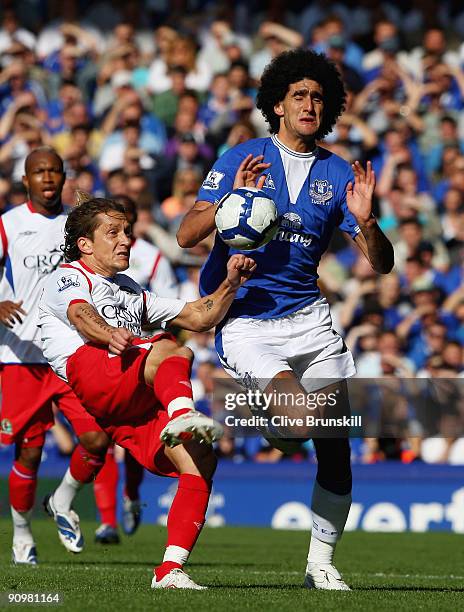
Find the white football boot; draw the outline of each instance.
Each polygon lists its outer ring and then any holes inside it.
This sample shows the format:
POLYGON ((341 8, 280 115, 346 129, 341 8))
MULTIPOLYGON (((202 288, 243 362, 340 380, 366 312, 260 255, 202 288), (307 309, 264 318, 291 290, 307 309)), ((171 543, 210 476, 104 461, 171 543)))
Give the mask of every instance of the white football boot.
POLYGON ((71 510, 68 512, 58 512, 54 507, 52 494, 48 494, 43 501, 43 505, 45 510, 55 521, 57 525, 59 538, 64 547, 69 551, 75 553, 79 553, 83 550, 84 544, 84 539, 79 526, 79 517, 75 511, 71 510))
POLYGON ((177 417, 175 417, 165 426, 160 435, 160 440, 171 448, 189 441, 194 440, 210 444, 222 437, 224 432, 223 427, 219 423, 203 414, 192 409, 189 413, 184 413, 177 417))
POLYGON ((157 581, 155 573, 151 584, 151 588, 156 589, 182 589, 201 590, 205 590, 209 587, 197 585, 181 568, 174 568, 160 580, 157 581))
POLYGON ((339 572, 332 564, 307 563, 304 585, 306 588, 313 589, 311 588, 326 590, 338 590, 351 591, 350 587, 344 582, 339 572))
POLYGON ((34 543, 25 543, 20 542, 13 544, 12 551, 12 560, 15 565, 36 565, 38 564, 36 547, 34 543))

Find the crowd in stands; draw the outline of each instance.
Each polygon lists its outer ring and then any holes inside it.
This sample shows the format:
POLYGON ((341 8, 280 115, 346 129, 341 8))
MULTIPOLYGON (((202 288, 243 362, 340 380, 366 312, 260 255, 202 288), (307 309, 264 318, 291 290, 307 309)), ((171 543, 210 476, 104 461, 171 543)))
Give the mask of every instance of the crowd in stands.
MULTIPOLYGON (((159 246, 176 272, 180 297, 196 299, 199 267, 211 245, 208 240, 188 252, 177 248, 175 233, 214 159, 232 146, 255 137, 267 136, 267 126, 253 102, 263 67, 280 51, 303 46, 327 54, 339 68, 348 90, 346 110, 322 145, 351 162, 372 160, 377 178, 375 212, 381 227, 395 246, 394 272, 379 278, 349 239, 338 232, 320 265, 320 286, 331 304, 334 323, 354 355, 360 377, 459 379, 464 371, 464 18, 464 6, 459 1, 409 0, 371 3, 367 1, 210 2, 200 0, 107 2, 22 0, 3 4, 0 27, 0 212, 26 201, 22 178, 26 154, 42 144, 54 146, 65 161, 67 178, 63 193, 64 203, 74 205, 76 188, 100 196, 127 195, 135 201, 139 212, 134 234, 159 246)), ((205 405, 218 366, 211 334, 195 334, 185 339, 195 352, 195 384, 197 395, 205 405)), ((360 452, 361 461, 374 461, 386 456, 421 456, 412 431, 400 445, 367 444, 360 452)), ((225 456, 252 456, 260 460, 272 460, 274 453, 246 440, 241 449, 226 439, 220 449, 225 456)), ((452 438, 438 458, 446 461, 453 446, 452 438)), ((462 415, 455 421, 454 438, 461 435, 462 415)), ((438 433, 431 428, 415 432, 417 436, 438 433)))

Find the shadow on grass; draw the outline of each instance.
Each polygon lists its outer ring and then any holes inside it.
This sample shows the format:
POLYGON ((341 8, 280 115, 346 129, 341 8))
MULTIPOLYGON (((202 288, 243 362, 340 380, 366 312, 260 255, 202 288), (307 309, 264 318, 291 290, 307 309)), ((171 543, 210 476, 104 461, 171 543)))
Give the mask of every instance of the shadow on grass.
POLYGON ((400 591, 423 592, 445 592, 464 593, 464 587, 436 587, 430 586, 418 587, 409 585, 401 586, 383 585, 381 586, 376 586, 354 587, 352 589, 353 592, 365 591, 400 591))
POLYGON ((302 585, 294 585, 270 584, 259 584, 245 585, 216 584, 212 585, 207 585, 209 590, 221 589, 240 590, 260 589, 267 590, 282 590, 286 591, 291 590, 293 591, 298 590, 303 590, 302 585))
MULTIPOLYGON (((73 566, 122 566, 126 567, 137 566, 144 566, 148 568, 161 564, 161 560, 143 561, 135 561, 108 559, 103 559, 97 560, 73 560, 66 563, 66 567, 73 566)), ((211 563, 207 562, 201 562, 197 563, 193 562, 188 564, 188 570, 205 567, 224 568, 236 569, 250 567, 257 567, 262 568, 261 563, 258 567, 256 563, 248 563, 238 562, 234 563, 230 562, 211 563)), ((55 561, 48 561, 41 563, 41 566, 63 566, 63 563, 60 559, 55 561)))

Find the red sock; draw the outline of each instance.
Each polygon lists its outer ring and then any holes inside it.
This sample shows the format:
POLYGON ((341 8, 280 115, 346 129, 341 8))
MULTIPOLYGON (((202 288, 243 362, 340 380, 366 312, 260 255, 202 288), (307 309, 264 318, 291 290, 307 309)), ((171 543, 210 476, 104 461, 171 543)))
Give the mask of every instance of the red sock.
POLYGON ((191 361, 185 357, 177 356, 173 356, 167 358, 161 363, 156 372, 153 383, 153 387, 155 394, 171 418, 180 416, 180 414, 188 412, 194 408, 192 392, 192 388, 190 380, 191 370, 191 361))
POLYGON ((9 476, 9 487, 10 503, 13 508, 19 512, 26 512, 32 508, 34 504, 37 481, 37 471, 31 470, 21 464, 17 461, 15 461, 9 476))
POLYGON ((91 453, 85 450, 81 444, 78 444, 74 450, 70 462, 70 471, 73 478, 82 483, 87 483, 92 482, 103 466, 104 461, 100 456, 91 453))
POLYGON ((107 452, 104 465, 98 474, 94 482, 94 491, 96 503, 100 516, 101 522, 116 528, 117 524, 116 512, 117 502, 118 467, 114 457, 114 447, 110 447, 107 452))
POLYGON ((144 469, 132 456, 127 450, 125 453, 125 484, 124 495, 132 501, 139 499, 139 488, 144 476, 144 469))
POLYGON ((170 509, 167 522, 168 538, 163 563, 155 569, 157 580, 161 579, 174 568, 183 566, 189 553, 193 548, 203 527, 211 489, 211 483, 199 476, 188 474, 182 474, 179 478, 178 488, 170 509), (178 547, 184 551, 173 548, 170 552, 170 547, 178 547))

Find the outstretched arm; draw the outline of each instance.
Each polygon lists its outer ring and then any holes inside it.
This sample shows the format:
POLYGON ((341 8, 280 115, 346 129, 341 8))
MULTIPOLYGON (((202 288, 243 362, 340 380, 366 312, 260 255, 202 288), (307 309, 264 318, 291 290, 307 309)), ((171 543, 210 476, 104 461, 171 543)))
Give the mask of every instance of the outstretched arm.
POLYGON ((193 331, 207 331, 219 323, 226 315, 234 299, 238 289, 252 274, 256 268, 255 261, 242 254, 238 254, 231 257, 227 265, 227 277, 215 292, 211 294, 193 302, 187 303, 178 316, 171 320, 171 324, 193 331))
POLYGON ((381 230, 372 214, 372 201, 375 185, 375 176, 371 162, 367 162, 367 171, 363 169, 360 163, 357 161, 352 165, 355 176, 354 184, 350 181, 347 187, 346 200, 348 208, 355 217, 357 221, 361 231, 355 239, 356 243, 368 260, 375 271, 382 274, 387 274, 392 270, 394 263, 394 255, 393 246, 381 230))

